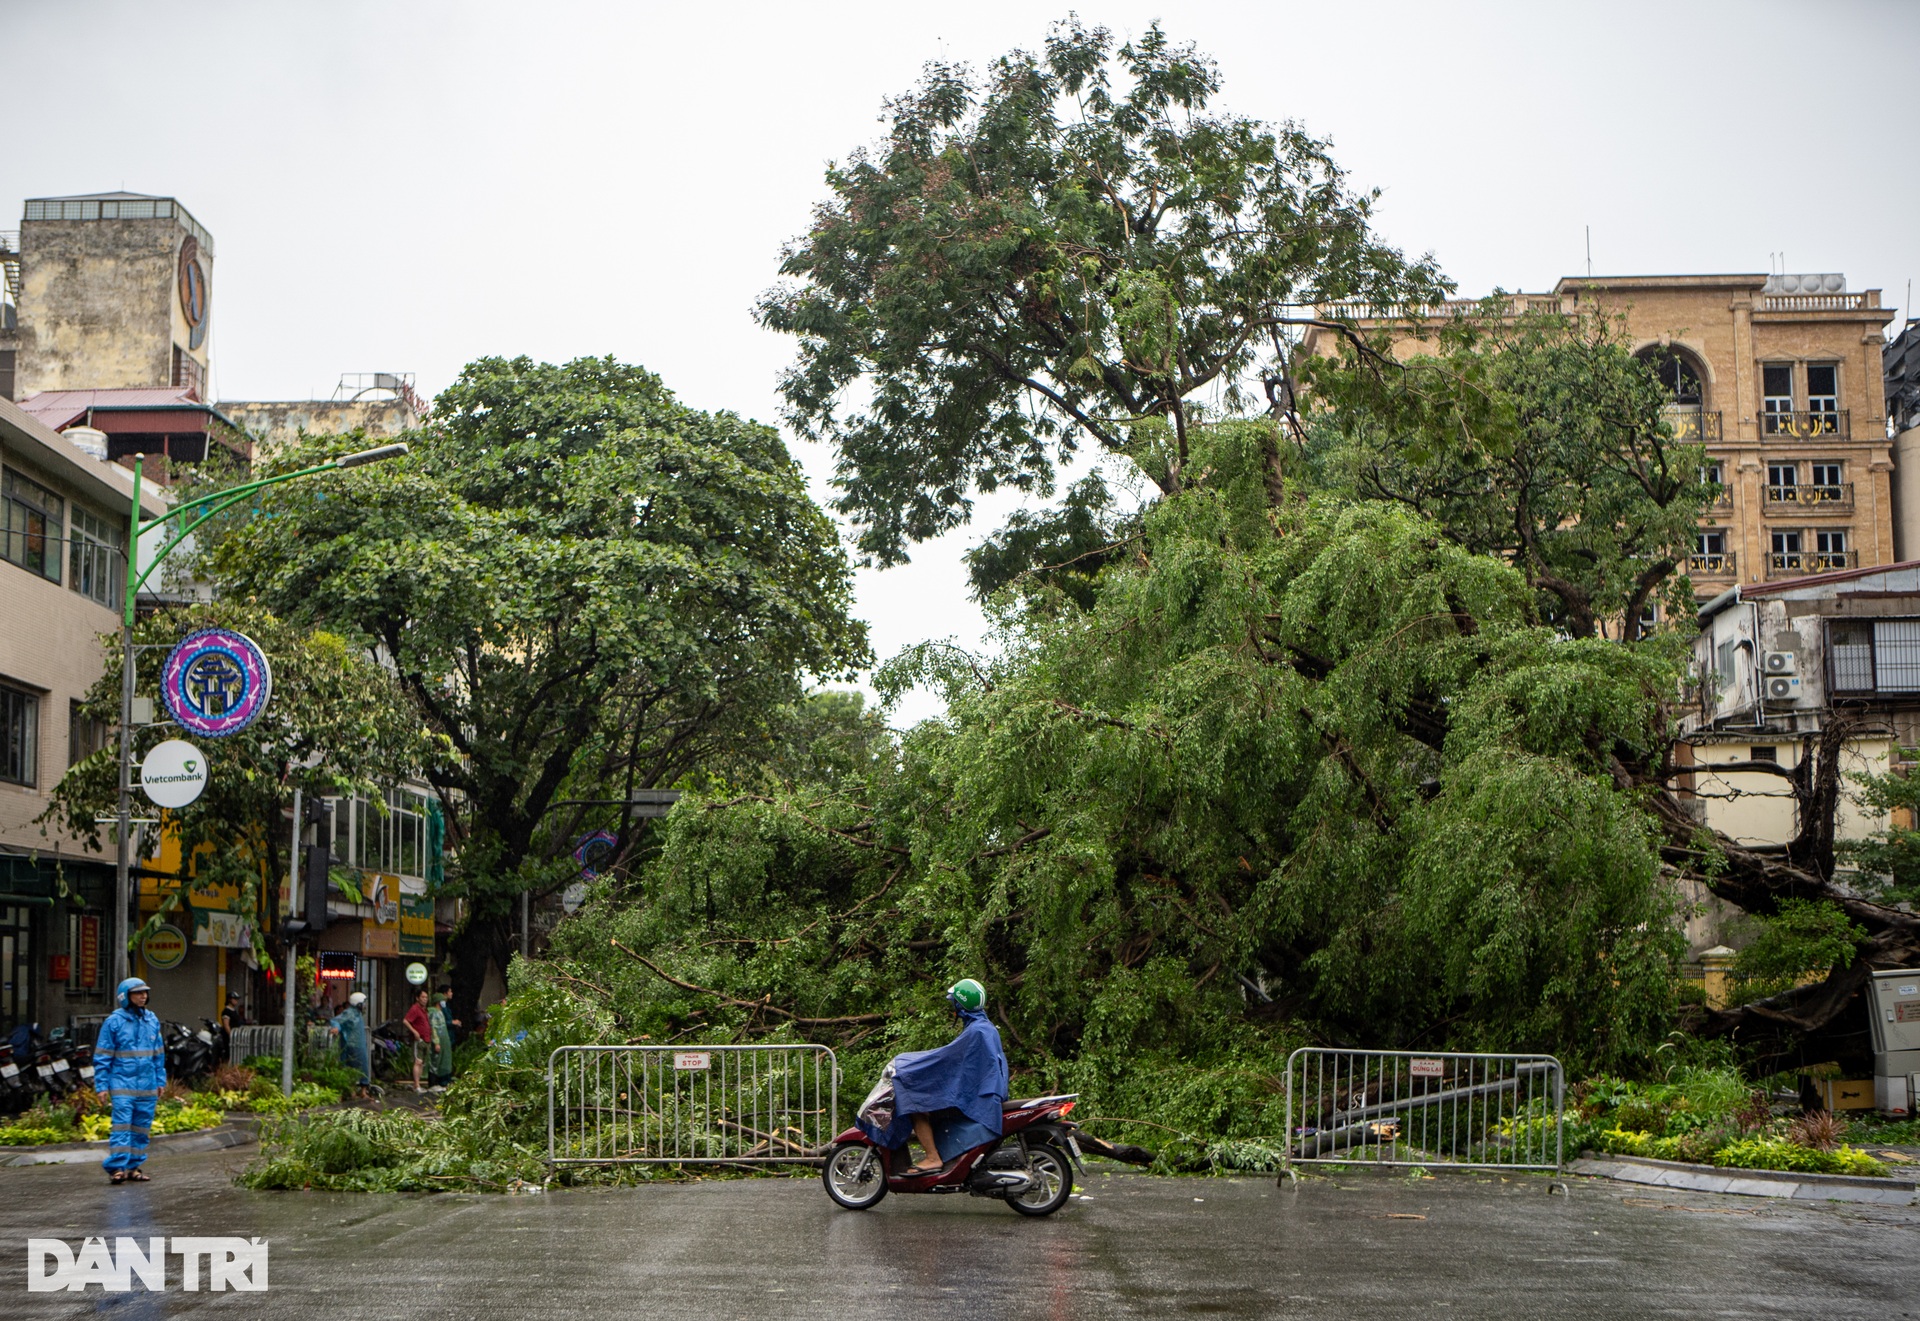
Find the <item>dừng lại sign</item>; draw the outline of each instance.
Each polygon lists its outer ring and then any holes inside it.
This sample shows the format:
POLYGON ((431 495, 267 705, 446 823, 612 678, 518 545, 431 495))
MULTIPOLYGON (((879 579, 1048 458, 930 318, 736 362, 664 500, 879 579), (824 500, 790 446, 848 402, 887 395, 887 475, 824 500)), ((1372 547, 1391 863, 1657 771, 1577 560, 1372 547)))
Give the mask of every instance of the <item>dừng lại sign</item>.
POLYGON ((271 697, 271 672, 265 653, 249 638, 233 629, 209 628, 190 633, 168 655, 162 674, 162 698, 171 717, 189 732, 206 737, 223 737, 243 731, 263 714, 271 697))

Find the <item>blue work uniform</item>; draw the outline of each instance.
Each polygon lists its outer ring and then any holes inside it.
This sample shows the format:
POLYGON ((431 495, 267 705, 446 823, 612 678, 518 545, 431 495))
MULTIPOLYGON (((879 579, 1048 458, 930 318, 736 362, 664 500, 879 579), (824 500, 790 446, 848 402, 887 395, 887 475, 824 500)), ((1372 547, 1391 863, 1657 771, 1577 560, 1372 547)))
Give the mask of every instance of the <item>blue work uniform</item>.
POLYGON ((151 1010, 120 1007, 107 1017, 98 1034, 93 1053, 96 1092, 109 1096, 111 1107, 110 1149, 102 1167, 111 1174, 140 1167, 146 1156, 159 1091, 166 1083, 165 1047, 160 1020, 151 1010))

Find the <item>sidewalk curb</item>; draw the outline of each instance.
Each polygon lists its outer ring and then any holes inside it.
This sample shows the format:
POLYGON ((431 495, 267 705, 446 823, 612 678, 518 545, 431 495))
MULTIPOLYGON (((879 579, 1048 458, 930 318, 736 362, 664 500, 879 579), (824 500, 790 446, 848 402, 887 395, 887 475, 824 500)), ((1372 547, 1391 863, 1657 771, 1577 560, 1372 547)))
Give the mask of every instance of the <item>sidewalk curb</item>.
POLYGON ((1651 1186, 1738 1195, 1869 1203, 1900 1206, 1920 1205, 1920 1185, 1909 1179, 1868 1177, 1765 1170, 1736 1170, 1640 1157, 1610 1154, 1583 1158, 1569 1163, 1570 1172, 1651 1186))
MULTIPOLYGON (((149 1155, 185 1154, 237 1147, 257 1140, 258 1118, 251 1116, 228 1120, 215 1128, 153 1137, 149 1145, 149 1155)), ((103 1158, 109 1142, 99 1141, 31 1146, 0 1146, 0 1168, 53 1164, 85 1163, 103 1158)))

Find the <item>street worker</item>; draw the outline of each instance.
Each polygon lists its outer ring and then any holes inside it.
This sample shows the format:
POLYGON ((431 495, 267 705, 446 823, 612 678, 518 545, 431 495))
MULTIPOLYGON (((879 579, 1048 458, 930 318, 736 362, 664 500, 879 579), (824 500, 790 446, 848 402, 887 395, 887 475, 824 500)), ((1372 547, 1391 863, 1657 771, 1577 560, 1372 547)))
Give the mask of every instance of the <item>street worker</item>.
POLYGON ((947 989, 946 999, 963 1026, 955 1040, 938 1049, 899 1054, 891 1063, 894 1098, 891 1123, 877 1133, 863 1121, 862 1126, 877 1143, 891 1150, 905 1145, 909 1131, 924 1153, 908 1172, 924 1174, 937 1171, 966 1151, 1001 1135, 1003 1108, 1008 1095, 1009 1072, 999 1034, 985 1014, 986 991, 979 981, 964 977, 947 989))
POLYGON ((432 1040, 432 1027, 426 1011, 430 993, 423 985, 416 993, 414 1002, 405 1013, 403 1022, 411 1037, 413 1090, 417 1093, 423 1090, 422 1077, 423 1069, 432 1040))
POLYGON ((431 1032, 431 1048, 428 1073, 432 1086, 443 1087, 453 1080, 453 1023, 450 1004, 451 986, 443 986, 438 989, 429 1012, 431 1032))
POLYGON ((356 990, 349 996, 347 1006, 330 1024, 339 1041, 339 1058, 342 1066, 360 1073, 362 1088, 369 1086, 371 1082, 369 1045, 364 1010, 366 995, 356 990))
POLYGON ((151 987, 140 978, 130 976, 116 987, 117 1008, 104 1021, 98 1033, 93 1054, 96 1092, 110 1098, 111 1120, 108 1154, 103 1164, 113 1184, 149 1181, 143 1169, 159 1091, 166 1083, 165 1047, 160 1020, 147 1007, 151 987))

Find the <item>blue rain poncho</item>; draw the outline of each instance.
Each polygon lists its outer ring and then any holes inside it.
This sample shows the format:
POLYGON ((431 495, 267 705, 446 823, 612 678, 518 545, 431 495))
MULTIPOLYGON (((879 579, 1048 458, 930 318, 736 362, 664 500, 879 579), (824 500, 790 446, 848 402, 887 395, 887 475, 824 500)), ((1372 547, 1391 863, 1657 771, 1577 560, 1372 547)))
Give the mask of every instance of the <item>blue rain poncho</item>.
POLYGON ((930 1115, 940 1156, 948 1161, 963 1150, 1002 1135, 1002 1109, 1008 1095, 1009 1073, 999 1034, 982 1010, 958 1010, 964 1028, 953 1041, 935 1050, 901 1053, 891 1061, 893 1093, 891 1117, 883 1127, 862 1116, 858 1125, 877 1143, 890 1149, 902 1146, 912 1134, 911 1115, 930 1115), (941 1117, 939 1111, 957 1110, 960 1115, 941 1117))

